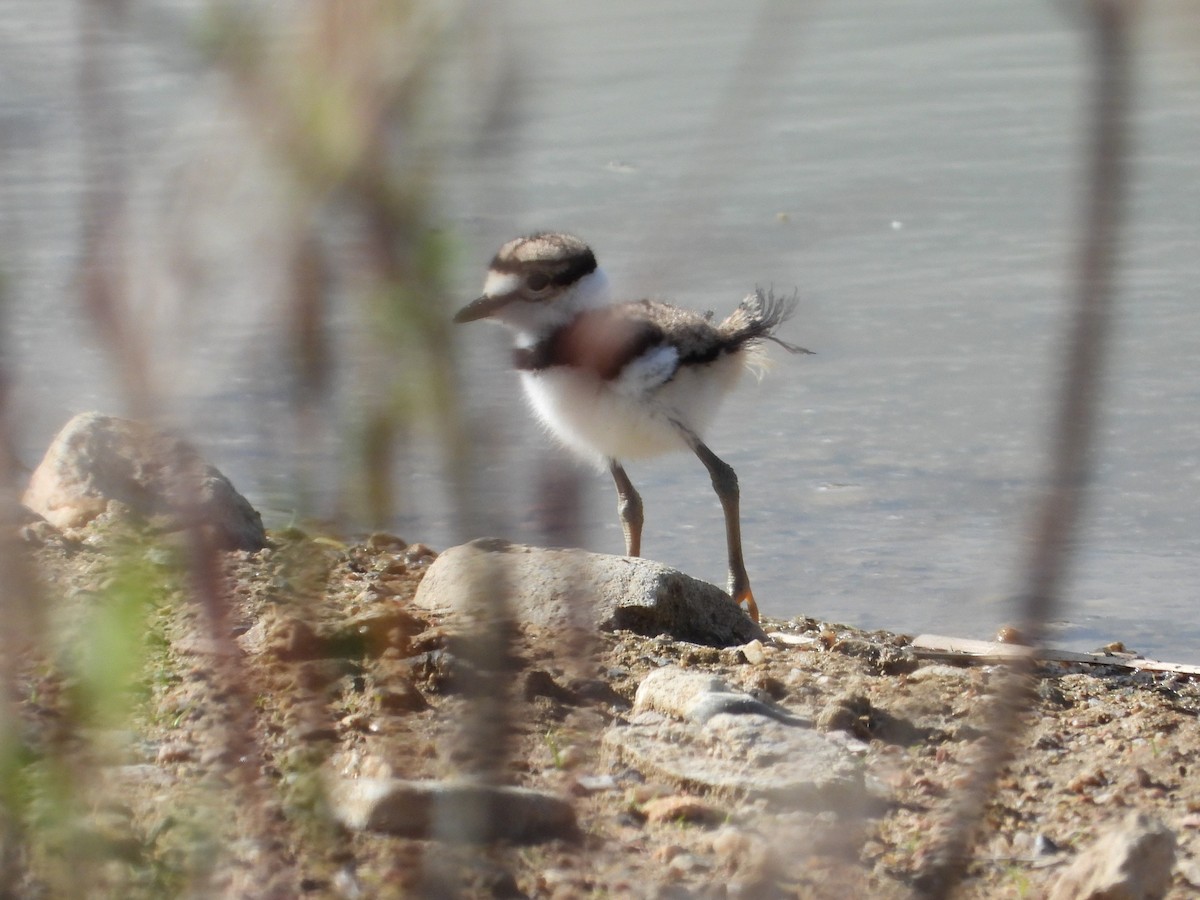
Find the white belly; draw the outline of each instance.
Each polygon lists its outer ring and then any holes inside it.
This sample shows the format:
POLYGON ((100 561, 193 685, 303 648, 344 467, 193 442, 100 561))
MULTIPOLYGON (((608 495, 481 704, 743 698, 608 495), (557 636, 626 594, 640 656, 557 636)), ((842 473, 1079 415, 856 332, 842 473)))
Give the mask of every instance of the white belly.
POLYGON ((736 383, 744 367, 741 353, 734 353, 699 367, 682 366, 670 381, 650 388, 644 381, 618 378, 607 382, 581 370, 563 367, 521 373, 523 386, 532 408, 549 431, 569 449, 603 467, 608 459, 624 460, 641 458, 689 448, 678 422, 697 435, 703 435, 723 398, 736 383))

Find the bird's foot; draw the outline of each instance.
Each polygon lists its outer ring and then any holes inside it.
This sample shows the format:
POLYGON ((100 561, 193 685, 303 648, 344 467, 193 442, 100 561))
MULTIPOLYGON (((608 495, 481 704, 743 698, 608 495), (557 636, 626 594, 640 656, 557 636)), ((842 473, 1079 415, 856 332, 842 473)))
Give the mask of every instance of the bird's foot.
POLYGON ((745 604, 749 615, 752 620, 756 624, 760 622, 760 618, 759 611, 752 592, 748 586, 740 591, 736 591, 733 596, 734 601, 739 605, 745 604))

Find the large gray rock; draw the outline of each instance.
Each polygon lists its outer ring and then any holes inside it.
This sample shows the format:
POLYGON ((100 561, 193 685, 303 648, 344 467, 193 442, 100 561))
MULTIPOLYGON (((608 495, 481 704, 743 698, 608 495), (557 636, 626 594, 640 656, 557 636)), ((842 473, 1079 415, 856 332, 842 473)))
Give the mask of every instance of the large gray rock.
POLYGON ((569 627, 626 629, 649 635, 666 633, 677 639, 719 647, 739 645, 766 635, 721 589, 650 560, 590 553, 578 550, 541 549, 496 539, 482 539, 444 551, 430 567, 418 589, 414 604, 432 611, 490 615, 503 608, 516 620, 549 628, 569 627))
POLYGON ((668 667, 651 672, 638 689, 632 717, 609 728, 602 741, 609 755, 646 776, 709 794, 759 798, 793 809, 835 812, 852 817, 863 814, 870 801, 859 762, 847 747, 813 730, 808 722, 762 703, 704 673, 668 667))
POLYGON ((145 424, 92 412, 77 415, 58 433, 34 473, 21 502, 63 531, 82 529, 101 516, 117 510, 138 517, 159 531, 176 531, 191 526, 201 528, 220 548, 256 550, 267 545, 260 515, 218 470, 206 463, 189 444, 145 424))
POLYGON ((567 801, 552 794, 523 788, 465 782, 412 781, 390 778, 362 778, 351 780, 339 779, 329 785, 329 803, 335 816, 347 829, 374 831, 418 839, 441 839, 456 842, 488 842, 500 840, 522 843, 578 837, 578 831, 573 809, 567 801))
POLYGON ((1149 815, 1135 812, 1130 814, 1124 821, 1103 834, 1088 848, 1078 855, 1056 880, 1049 894, 1049 900, 1156 900, 1166 894, 1171 885, 1176 843, 1175 834, 1161 822, 1149 815))

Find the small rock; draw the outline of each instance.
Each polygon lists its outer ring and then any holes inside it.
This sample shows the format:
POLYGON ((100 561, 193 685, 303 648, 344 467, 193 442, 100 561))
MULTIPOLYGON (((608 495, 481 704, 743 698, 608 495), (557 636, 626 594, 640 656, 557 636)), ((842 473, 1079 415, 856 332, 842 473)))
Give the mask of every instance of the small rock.
POLYGON ((432 562, 438 557, 438 553, 428 546, 422 543, 416 543, 409 546, 405 552, 405 560, 408 565, 415 566, 422 566, 432 562))
POLYGON ((626 793, 627 802, 635 806, 641 806, 656 798, 669 796, 673 793, 666 784, 652 782, 633 785, 626 793))
POLYGON ((354 616, 330 636, 329 641, 334 655, 349 657, 371 656, 376 657, 393 648, 398 649, 401 655, 407 655, 413 637, 425 631, 429 623, 408 613, 393 603, 386 603, 379 608, 371 609, 354 616))
POLYGON ((834 699, 827 704, 818 715, 816 721, 817 728, 822 731, 840 731, 845 732, 861 740, 869 740, 871 733, 871 723, 872 705, 865 696, 858 694, 849 694, 834 699))
POLYGON ((662 864, 667 864, 677 856, 685 852, 683 847, 675 844, 665 844, 655 849, 653 853, 653 857, 656 862, 662 864))
POLYGON ((268 653, 280 660, 290 662, 320 659, 329 656, 327 644, 305 620, 269 611, 249 629, 237 637, 237 642, 246 652, 254 654, 268 653))
POLYGON ((479 676, 467 662, 445 650, 438 649, 419 654, 401 661, 417 685, 428 692, 436 694, 452 692, 457 684, 463 683, 464 679, 478 678, 479 676))
POLYGON ((772 875, 776 865, 769 842, 762 836, 735 826, 725 826, 715 832, 712 839, 712 850, 719 864, 737 874, 734 883, 738 885, 740 895, 755 895, 753 888, 766 882, 772 875))
POLYGON ((182 762, 194 759, 195 749, 189 745, 179 742, 169 742, 160 745, 156 755, 156 763, 160 765, 182 762))
POLYGON ((333 724, 314 720, 305 720, 297 725, 293 731, 297 739, 306 744, 337 740, 339 735, 336 728, 333 724))
POLYGON ((678 719, 689 718, 693 705, 706 694, 728 693, 731 688, 719 677, 672 667, 665 667, 651 672, 642 680, 635 695, 634 712, 653 710, 678 719))
POLYGON ((748 663, 752 665, 762 665, 766 660, 766 656, 763 643, 756 639, 741 646, 740 650, 748 663))
POLYGON ((755 696, 777 701, 781 700, 787 696, 789 692, 787 685, 780 679, 765 672, 755 672, 748 681, 747 687, 755 696))
POLYGON ((198 761, 201 767, 211 773, 216 769, 223 769, 232 765, 235 761, 233 748, 217 743, 202 747, 198 761))
POLYGON ((591 794, 611 791, 619 789, 615 778, 609 774, 602 775, 579 775, 574 778, 573 785, 573 793, 582 794, 591 794))
POLYGON ((920 666, 906 676, 908 681, 918 683, 933 680, 945 680, 961 682, 967 680, 971 677, 970 670, 946 664, 929 664, 920 666))
POLYGON ((429 708, 429 703, 416 686, 406 679, 394 679, 384 688, 377 692, 376 697, 380 711, 392 713, 400 713, 419 712, 429 708))
POLYGON ((294 676, 296 685, 304 690, 317 692, 324 689, 337 680, 355 671, 354 666, 345 659, 317 659, 301 663, 296 668, 294 676))
POLYGON ((370 716, 365 713, 359 712, 346 715, 339 721, 339 725, 343 728, 350 731, 364 732, 368 730, 371 722, 370 716))
POLYGON ((1177 864, 1176 870, 1189 887, 1200 889, 1200 863, 1193 859, 1183 858, 1177 864))
POLYGON ((572 691, 558 683, 549 673, 539 669, 533 669, 524 674, 523 693, 525 700, 532 700, 537 697, 543 697, 561 703, 569 705, 578 705, 579 697, 572 691))
POLYGON ((1027 637, 1021 630, 1014 626, 1010 625, 1006 625, 999 628, 995 637, 996 642, 1023 645, 1029 645, 1029 641, 1027 637))
POLYGON ((177 783, 176 777, 156 764, 143 763, 141 764, 121 765, 106 769, 105 774, 106 781, 117 795, 134 796, 145 796, 152 790, 163 791, 177 783))
POLYGON ((1100 836, 1091 846, 1076 857, 1056 880, 1048 896, 1050 900, 1153 900, 1164 896, 1171 884, 1176 842, 1175 834, 1161 822, 1146 813, 1133 813, 1117 826, 1100 836))
POLYGON ((744 830, 734 827, 724 827, 714 834, 712 840, 712 848, 719 861, 727 865, 731 864, 745 855, 752 842, 750 837, 744 830))
POLYGON ((564 770, 571 770, 577 768, 587 760, 588 756, 584 748, 577 744, 572 743, 567 745, 555 754, 555 764, 557 768, 564 770))
POLYGON ((1089 767, 1072 778, 1066 785, 1067 789, 1077 793, 1084 793, 1087 789, 1108 786, 1112 781, 1102 767, 1097 765, 1089 767))
POLYGON ((401 538, 393 534, 382 532, 374 532, 367 537, 366 541, 366 545, 373 550, 385 550, 395 552, 405 551, 409 545, 401 538))
POLYGON ((773 718, 793 724, 809 724, 804 720, 793 717, 753 696, 738 691, 706 693, 697 698, 688 711, 688 717, 699 723, 706 723, 720 714, 736 715, 748 715, 773 718))
POLYGON ((721 713, 758 715, 775 718, 797 724, 803 723, 781 710, 745 693, 733 690, 719 677, 670 666, 651 671, 643 680, 635 696, 634 712, 653 710, 678 719, 689 719, 702 723, 721 713))
POLYGON ((668 876, 681 877, 706 868, 702 860, 693 854, 685 853, 678 854, 671 859, 667 866, 668 876))
POLYGON ((553 839, 572 839, 578 835, 574 812, 569 803, 554 795, 529 789, 464 782, 442 782, 363 778, 355 780, 337 780, 331 783, 329 793, 330 804, 334 814, 343 825, 355 831, 374 831, 418 839, 436 838, 457 842, 473 842, 501 840, 524 843, 553 839))
POLYGON ((802 808, 858 810, 867 799, 862 772, 851 753, 814 731, 806 721, 730 689, 718 678, 671 667, 651 671, 639 687, 632 717, 626 722, 618 722, 605 733, 604 744, 619 760, 649 778, 661 779, 689 790, 760 797, 802 808))
POLYGON ((562 868, 546 868, 537 875, 537 887, 543 892, 550 892, 557 896, 557 890, 573 887, 577 877, 569 870, 562 868))
POLYGON ((772 632, 767 635, 774 643, 786 646, 798 648, 815 648, 821 643, 816 636, 808 635, 796 634, 788 632, 772 632))
POLYGON ((18 505, 17 535, 20 540, 33 546, 42 546, 53 541, 64 539, 61 531, 41 516, 26 507, 18 505))
POLYGON ((623 709, 629 708, 629 702, 614 689, 608 680, 602 679, 577 678, 571 680, 566 687, 579 702, 595 703, 623 709))
POLYGON ((115 508, 144 521, 154 528, 168 533, 192 527, 200 528, 218 548, 257 550, 267 545, 260 515, 218 470, 206 463, 189 444, 140 422, 106 416, 94 412, 80 414, 69 421, 55 438, 32 476, 21 503, 64 531, 83 528, 115 508))
POLYGON ((721 821, 725 814, 713 807, 693 797, 681 795, 654 798, 647 802, 641 810, 649 823, 684 822, 695 824, 703 824, 721 821))

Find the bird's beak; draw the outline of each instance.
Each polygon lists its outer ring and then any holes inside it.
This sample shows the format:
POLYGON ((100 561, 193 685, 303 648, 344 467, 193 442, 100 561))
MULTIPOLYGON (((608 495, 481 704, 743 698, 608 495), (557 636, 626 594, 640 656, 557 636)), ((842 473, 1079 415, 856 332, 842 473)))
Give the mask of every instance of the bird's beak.
POLYGON ((484 295, 473 301, 457 312, 453 318, 453 323, 460 324, 490 317, 510 302, 514 297, 510 294, 501 294, 499 295, 484 295))

